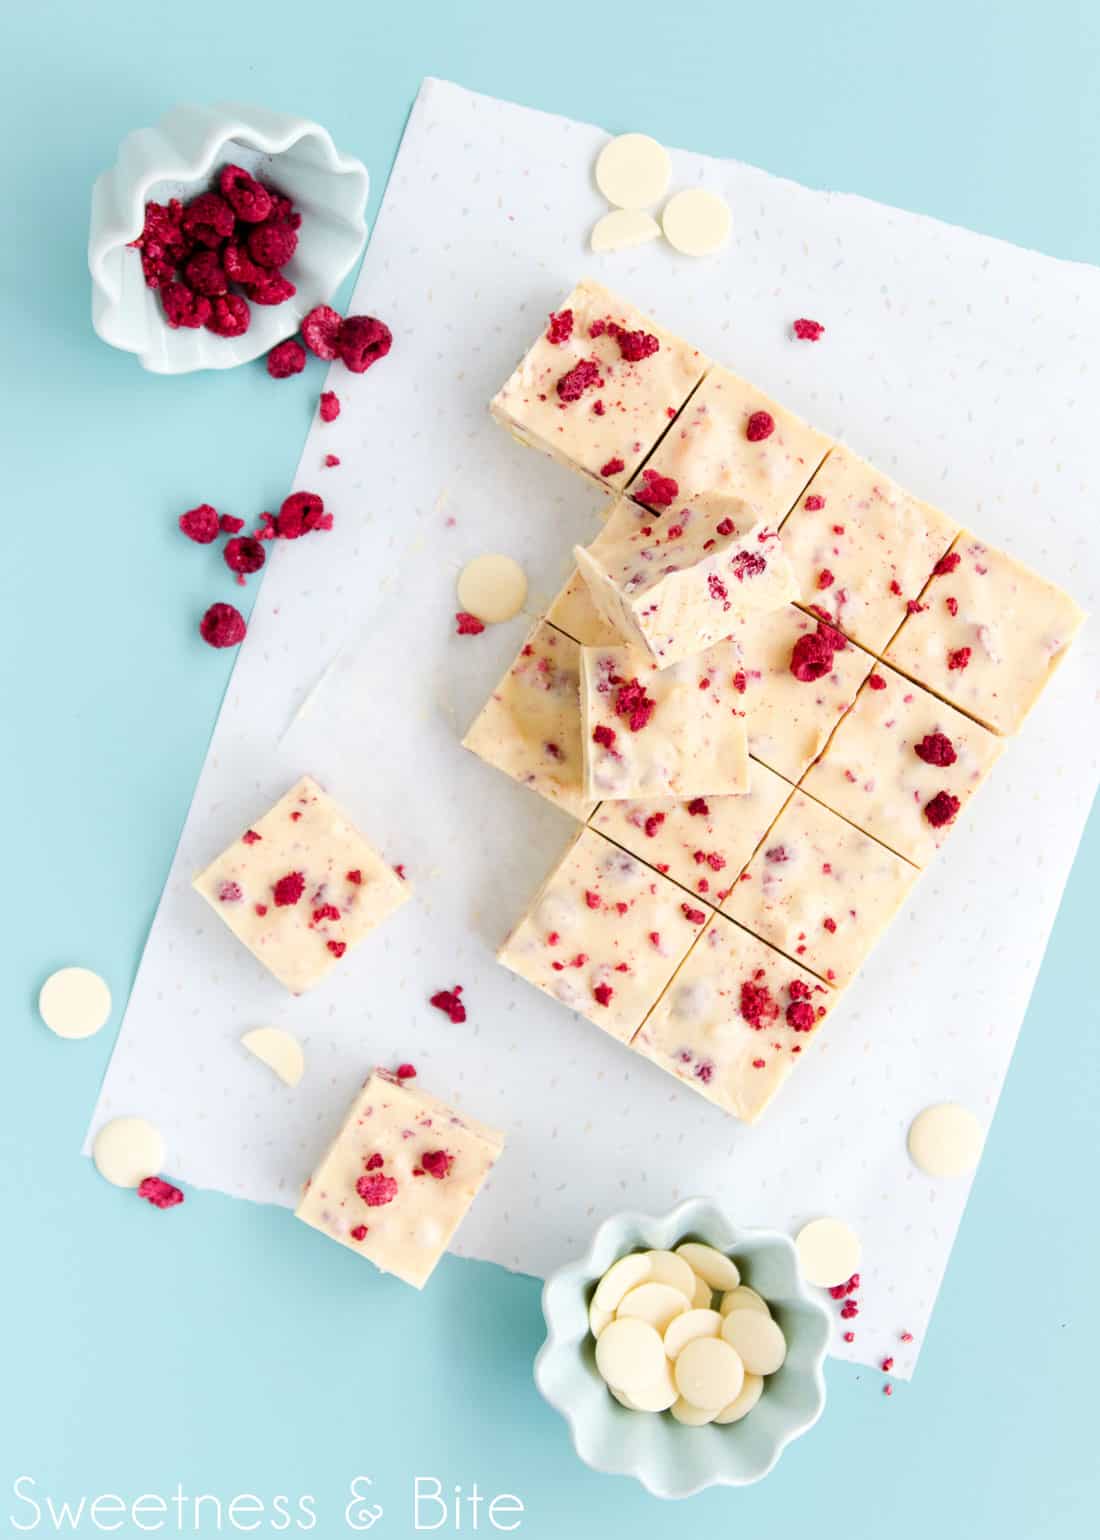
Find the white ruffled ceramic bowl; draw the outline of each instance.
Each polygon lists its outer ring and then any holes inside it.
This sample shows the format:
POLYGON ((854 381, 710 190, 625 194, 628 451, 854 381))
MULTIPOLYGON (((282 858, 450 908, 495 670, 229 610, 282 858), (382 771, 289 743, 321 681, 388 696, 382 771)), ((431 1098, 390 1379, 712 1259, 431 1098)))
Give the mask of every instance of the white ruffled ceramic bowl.
POLYGON ((226 368, 255 359, 296 331, 301 319, 314 306, 328 301, 361 252, 366 236, 365 210, 369 187, 368 171, 361 162, 338 152, 326 130, 315 122, 258 108, 221 103, 213 106, 183 105, 170 110, 155 127, 135 131, 122 142, 115 165, 97 179, 93 191, 88 261, 93 281, 93 324, 100 337, 111 345, 137 354, 144 368, 161 373, 179 373, 208 368, 226 368), (283 271, 297 287, 296 296, 278 306, 253 306, 249 331, 237 338, 219 337, 203 328, 171 330, 164 320, 157 293, 145 285, 138 251, 128 246, 142 231, 145 202, 189 197, 211 186, 214 173, 225 163, 239 164, 289 196, 303 215, 297 251, 283 271))
POLYGON ((793 1241, 779 1232, 738 1228, 711 1202, 697 1197, 659 1218, 628 1212, 609 1219, 599 1228, 586 1255, 547 1278, 541 1298, 548 1335, 535 1360, 535 1380, 542 1395, 566 1419, 578 1457, 597 1471, 635 1476, 654 1496, 684 1498, 713 1485, 741 1486, 757 1482, 771 1471, 785 1447, 815 1424, 825 1407, 824 1361, 831 1332, 830 1317, 803 1282, 793 1241), (666 1415, 629 1412, 616 1402, 597 1373, 587 1311, 595 1284, 617 1257, 636 1249, 671 1249, 688 1239, 702 1241, 734 1256, 745 1282, 765 1297, 786 1337, 789 1352, 782 1368, 767 1379, 764 1395, 748 1417, 732 1425, 682 1426, 666 1415))

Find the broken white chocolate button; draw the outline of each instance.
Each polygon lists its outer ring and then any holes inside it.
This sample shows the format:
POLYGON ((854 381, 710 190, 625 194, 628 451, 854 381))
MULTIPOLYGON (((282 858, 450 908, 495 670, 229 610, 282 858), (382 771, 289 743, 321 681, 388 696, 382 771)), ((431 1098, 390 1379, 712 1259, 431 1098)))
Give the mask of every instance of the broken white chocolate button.
POLYGON ((679 1393, 672 1375, 671 1367, 666 1358, 658 1377, 653 1383, 631 1391, 629 1395, 629 1402, 631 1409, 644 1412, 661 1412, 669 1409, 678 1398, 679 1393))
POLYGON ((637 1318, 623 1318, 611 1322, 602 1333, 596 1345, 596 1366, 602 1378, 611 1386, 628 1394, 659 1382, 666 1360, 662 1338, 652 1326, 637 1318))
POLYGON ((657 238, 661 234, 660 226, 650 214, 638 209, 614 209, 602 217, 593 228, 590 239, 591 250, 596 253, 612 252, 632 248, 657 238))
POLYGON ((711 255, 727 243, 731 229, 731 216, 729 206, 722 197, 705 189, 689 189, 675 195, 664 208, 661 221, 665 237, 676 250, 690 256, 711 255))
POLYGON ((822 1218, 805 1225, 796 1236, 796 1246, 803 1273, 809 1282, 820 1287, 832 1287, 845 1282, 860 1268, 861 1246, 859 1239, 847 1224, 835 1218, 822 1218))
POLYGON ((770 1317, 753 1310, 735 1310, 724 1318, 721 1337, 739 1356, 746 1370, 762 1376, 774 1373, 782 1366, 786 1356, 786 1341, 780 1328, 770 1317))
POLYGON ((694 1309, 710 1309, 713 1303, 713 1291, 703 1278, 695 1273, 695 1290, 692 1303, 694 1309))
POLYGON ((676 1254, 684 1259, 698 1276, 714 1289, 731 1290, 740 1284, 740 1274, 736 1265, 724 1254, 712 1247, 697 1242, 686 1242, 676 1248, 676 1254))
POLYGON ((613 1263, 598 1284, 593 1299, 593 1304, 602 1310, 614 1312, 622 1299, 631 1289, 650 1277, 651 1264, 646 1254, 636 1253, 627 1255, 613 1263))
POLYGON ((165 1150, 163 1138, 159 1131, 146 1120, 135 1117, 120 1117, 104 1125, 96 1135, 92 1150, 93 1160, 101 1176, 114 1185, 124 1188, 137 1188, 146 1178, 158 1175, 165 1163, 165 1150))
POLYGON ((634 132, 618 136, 605 145, 597 159, 594 178, 600 191, 610 204, 620 209, 641 209, 658 202, 667 189, 671 173, 670 157, 664 147, 648 135, 634 132))
POLYGON ((681 1397, 691 1405, 716 1412, 730 1404, 739 1394, 743 1384, 744 1366, 738 1353, 728 1342, 719 1338, 701 1337, 687 1344, 676 1358, 673 1373, 681 1397))
POLYGON ((738 1395, 713 1418, 715 1424, 726 1425, 739 1421, 755 1407, 760 1398, 763 1388, 763 1377, 746 1370, 742 1387, 738 1395))
POLYGON ((597 1339, 614 1318, 613 1312, 599 1308, 594 1298, 589 1307, 589 1326, 593 1337, 597 1339))
POLYGON ((651 1266, 651 1279, 656 1282, 665 1283, 679 1290, 690 1303, 694 1300, 696 1289, 696 1275, 688 1263, 673 1252, 665 1250, 655 1250, 647 1253, 651 1266))
POLYGON ((669 1359, 675 1360, 689 1342, 705 1337, 719 1337, 722 1325, 722 1316, 712 1309, 691 1309, 673 1319, 665 1330, 664 1337, 665 1352, 669 1359))
POLYGON ((528 585, 525 571, 513 558, 504 555, 488 554, 472 559, 463 569, 458 579, 457 592, 460 607, 487 624, 500 623, 511 619, 521 611, 526 600, 528 585))
POLYGON ((766 1301, 755 1291, 746 1285, 740 1286, 723 1294, 719 1307, 721 1316, 725 1317, 733 1311, 741 1309, 750 1309, 766 1315, 770 1315, 770 1309, 766 1301))
POLYGON ((275 1028, 258 1028, 245 1033, 241 1040, 243 1046, 258 1059, 265 1064, 287 1085, 293 1087, 300 1083, 304 1070, 304 1058, 302 1049, 296 1038, 286 1030, 275 1028))
POLYGON ((929 1106, 914 1119, 908 1134, 908 1148, 911 1159, 923 1173, 933 1177, 957 1177, 972 1171, 979 1160, 985 1132, 976 1116, 967 1109, 953 1102, 929 1106))
POLYGON ((701 1408, 694 1406, 681 1397, 669 1409, 674 1419, 686 1426, 701 1426, 713 1422, 716 1416, 715 1411, 701 1408))
POLYGON ((618 1319, 635 1318, 645 1321, 663 1334, 671 1321, 689 1308, 689 1302, 681 1291, 669 1284, 647 1281, 630 1290, 619 1303, 617 1310, 618 1319))
POLYGON ((60 1037, 73 1040, 86 1038, 99 1031, 109 1018, 111 1010, 111 993, 105 981, 91 970, 78 967, 67 967, 52 974, 41 987, 38 1002, 39 1013, 46 1026, 60 1037))

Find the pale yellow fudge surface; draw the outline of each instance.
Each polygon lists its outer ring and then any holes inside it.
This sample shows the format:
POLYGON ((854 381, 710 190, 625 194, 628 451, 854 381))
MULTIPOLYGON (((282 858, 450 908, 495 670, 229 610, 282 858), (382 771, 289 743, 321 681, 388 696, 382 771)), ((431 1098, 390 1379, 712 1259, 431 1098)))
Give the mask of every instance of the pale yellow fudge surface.
POLYGON ((918 866, 925 866, 949 835, 968 802, 1002 751, 1005 741, 890 668, 877 663, 849 715, 841 723, 822 757, 803 780, 808 793, 918 866))
POLYGON ((493 416, 517 438, 616 487, 624 486, 667 428, 703 374, 709 361, 697 350, 657 325, 652 319, 595 282, 585 279, 565 298, 508 381, 489 405, 493 416))
MULTIPOLYGON (((776 524, 787 514, 831 447, 831 440, 747 381, 720 367, 713 367, 649 460, 644 469, 676 481, 679 497, 689 500, 700 493, 720 493, 742 498, 756 506, 761 518, 776 524), (748 437, 750 419, 761 411, 771 417, 775 429, 768 436, 754 441, 748 437)), ((645 490, 640 478, 630 489, 633 495, 643 498, 645 490)))
POLYGON ((758 1119, 807 1049, 827 1012, 834 1007, 838 996, 815 977, 717 912, 630 1046, 728 1112, 747 1123, 758 1119))
POLYGON ((375 1069, 355 1099, 342 1126, 303 1191, 295 1216, 418 1289, 424 1286, 504 1147, 504 1136, 385 1071, 375 1069))
POLYGON ((318 982, 357 943, 410 897, 410 888, 358 830, 344 810, 307 775, 194 879, 194 886, 243 944, 291 993, 300 994, 318 982))
POLYGON ((625 640, 647 652, 652 662, 661 669, 703 651, 728 635, 734 618, 740 613, 774 610, 798 597, 797 586, 775 529, 757 518, 755 509, 740 499, 704 493, 689 504, 676 504, 662 517, 649 520, 615 543, 605 537, 596 549, 575 548, 574 555, 597 611, 625 640))
POLYGON ((719 905, 736 882, 794 788, 760 762, 749 760, 749 790, 738 795, 603 802, 590 819, 590 825, 712 905, 719 905))
POLYGON ((833 449, 800 497, 782 527, 783 547, 794 569, 803 601, 817 605, 844 633, 876 654, 883 650, 907 613, 907 603, 917 600, 937 561, 945 554, 959 527, 941 511, 910 496, 874 467, 842 445, 833 449))
POLYGON ((463 745, 485 761, 582 821, 593 810, 594 799, 584 797, 579 688, 579 649, 575 641, 542 620, 530 632, 516 658, 464 736, 463 745))
POLYGON ((1063 658, 1085 614, 1069 595, 1002 551, 989 547, 964 531, 922 595, 922 608, 909 616, 885 654, 886 660, 1001 734, 1016 732, 1063 658))
POLYGON ((920 873, 918 868, 802 792, 794 793, 722 907, 735 920, 833 985, 849 983, 908 895, 920 873))
POLYGON ((735 656, 729 643, 720 643, 695 657, 658 670, 640 650, 624 646, 581 649, 581 706, 586 796, 595 799, 633 799, 646 796, 690 797, 709 794, 741 794, 749 785, 747 734, 734 682, 735 656))
MULTIPOLYGON (((582 645, 596 646, 621 642, 622 638, 616 628, 603 619, 593 602, 587 583, 575 567, 547 611, 547 619, 582 645)), ((618 497, 611 500, 605 509, 603 526, 588 550, 597 551, 615 544, 641 527, 653 524, 653 513, 627 498, 618 497)))
POLYGON ((528 911, 497 953, 500 963, 623 1042, 630 1040, 699 932, 708 912, 692 902, 681 888, 589 828, 580 833, 542 885, 528 911))

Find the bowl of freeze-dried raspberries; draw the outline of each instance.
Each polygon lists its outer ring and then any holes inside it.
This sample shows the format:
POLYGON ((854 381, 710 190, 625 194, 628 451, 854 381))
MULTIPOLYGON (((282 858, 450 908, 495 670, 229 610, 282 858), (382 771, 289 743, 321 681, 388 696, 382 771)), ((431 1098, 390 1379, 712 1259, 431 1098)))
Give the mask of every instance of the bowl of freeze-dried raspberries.
POLYGON ((255 359, 297 332, 304 316, 329 300, 358 257, 366 237, 367 170, 361 162, 338 151, 326 130, 314 122, 260 108, 221 104, 174 107, 154 128, 138 130, 123 141, 114 166, 97 179, 93 193, 88 255, 93 287, 93 326, 103 341, 137 354, 144 367, 160 374, 229 367, 255 359))

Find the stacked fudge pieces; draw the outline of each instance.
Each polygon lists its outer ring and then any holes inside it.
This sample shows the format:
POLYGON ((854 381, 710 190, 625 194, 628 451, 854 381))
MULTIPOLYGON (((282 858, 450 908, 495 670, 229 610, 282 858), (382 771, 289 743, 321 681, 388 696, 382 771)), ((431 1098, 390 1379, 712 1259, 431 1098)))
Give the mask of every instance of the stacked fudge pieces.
POLYGON ((1072 598, 905 491, 873 467, 596 284, 577 285, 491 404, 491 413, 519 439, 604 484, 611 496, 601 528, 466 735, 465 746, 585 823, 501 949, 501 962, 739 1118, 755 1121, 803 1054, 1061 661, 1083 617, 1072 598))

